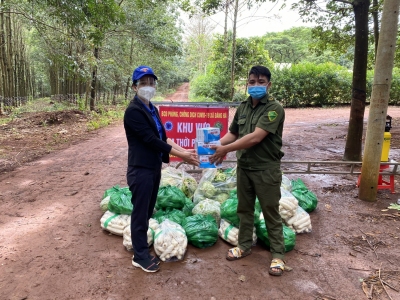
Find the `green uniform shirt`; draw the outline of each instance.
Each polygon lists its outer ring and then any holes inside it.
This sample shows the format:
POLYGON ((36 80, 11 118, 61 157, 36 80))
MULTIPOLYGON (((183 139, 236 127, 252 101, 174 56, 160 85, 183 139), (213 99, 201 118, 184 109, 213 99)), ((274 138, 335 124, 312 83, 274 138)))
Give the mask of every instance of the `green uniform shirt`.
POLYGON ((284 154, 281 150, 282 144, 282 136, 285 113, 283 107, 275 100, 268 100, 268 94, 264 98, 260 99, 256 107, 252 108, 252 102, 251 97, 241 103, 237 110, 233 120, 228 130, 234 134, 238 134, 238 139, 247 134, 251 133, 258 127, 268 132, 268 135, 258 144, 246 149, 236 151, 238 163, 238 167, 251 170, 264 170, 279 163, 284 154))

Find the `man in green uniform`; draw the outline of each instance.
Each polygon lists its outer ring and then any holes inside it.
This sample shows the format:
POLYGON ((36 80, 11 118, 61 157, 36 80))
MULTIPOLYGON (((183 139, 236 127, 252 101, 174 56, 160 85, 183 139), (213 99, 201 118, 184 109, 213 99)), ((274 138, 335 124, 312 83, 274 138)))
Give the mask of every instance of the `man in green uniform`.
POLYGON ((254 212, 256 195, 259 200, 263 213, 270 242, 270 248, 272 255, 272 261, 269 271, 270 275, 282 275, 284 268, 284 255, 285 251, 282 222, 279 212, 280 188, 282 176, 280 165, 284 154, 281 150, 282 144, 282 136, 285 113, 283 108, 277 101, 268 99, 268 90, 271 86, 271 74, 268 68, 261 66, 255 66, 250 69, 247 83, 249 96, 247 100, 242 102, 237 110, 228 132, 220 141, 222 145, 215 147, 216 151, 209 161, 220 163, 227 152, 236 151, 237 159, 237 186, 238 204, 237 213, 240 219, 238 242, 238 246, 229 250, 226 257, 229 260, 236 260, 251 254, 252 238, 254 222, 254 212))

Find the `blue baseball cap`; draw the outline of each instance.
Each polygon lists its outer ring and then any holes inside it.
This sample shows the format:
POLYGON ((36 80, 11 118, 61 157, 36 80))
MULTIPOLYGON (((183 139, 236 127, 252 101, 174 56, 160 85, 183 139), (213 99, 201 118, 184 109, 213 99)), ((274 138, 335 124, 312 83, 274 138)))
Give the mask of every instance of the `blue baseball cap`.
POLYGON ((152 69, 152 68, 149 67, 144 65, 142 65, 138 67, 134 70, 132 77, 132 80, 135 81, 139 80, 142 77, 146 75, 150 75, 154 77, 157 81, 158 80, 157 76, 154 73, 152 69))

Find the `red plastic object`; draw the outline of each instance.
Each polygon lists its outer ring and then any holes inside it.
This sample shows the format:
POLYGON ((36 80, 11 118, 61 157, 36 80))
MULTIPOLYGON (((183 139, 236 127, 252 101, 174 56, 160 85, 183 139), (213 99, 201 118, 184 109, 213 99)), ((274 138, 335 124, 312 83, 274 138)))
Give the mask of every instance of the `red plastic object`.
MULTIPOLYGON (((385 189, 389 189, 393 195, 395 193, 394 184, 394 175, 379 175, 378 179, 378 183, 377 188, 379 190, 385 189), (389 176, 389 181, 383 179, 383 176, 389 176)), ((390 165, 380 165, 380 172, 390 167, 390 165)), ((361 178, 361 175, 359 175, 357 183, 357 187, 359 187, 361 178)))

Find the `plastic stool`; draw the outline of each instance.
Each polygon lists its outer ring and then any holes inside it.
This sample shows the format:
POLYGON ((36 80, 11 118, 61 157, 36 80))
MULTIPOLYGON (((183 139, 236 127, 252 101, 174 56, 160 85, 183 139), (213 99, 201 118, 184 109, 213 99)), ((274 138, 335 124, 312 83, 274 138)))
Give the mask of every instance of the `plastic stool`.
MULTIPOLYGON (((383 175, 380 174, 378 178, 378 182, 377 189, 380 190, 385 189, 389 189, 393 195, 395 193, 394 182, 394 176, 393 174, 389 175, 389 181, 387 181, 383 179, 383 175)), ((384 171, 384 170, 389 168, 391 166, 389 165, 380 165, 380 169, 379 172, 384 171)), ((361 179, 361 175, 359 175, 357 183, 357 187, 359 187, 361 179)))

